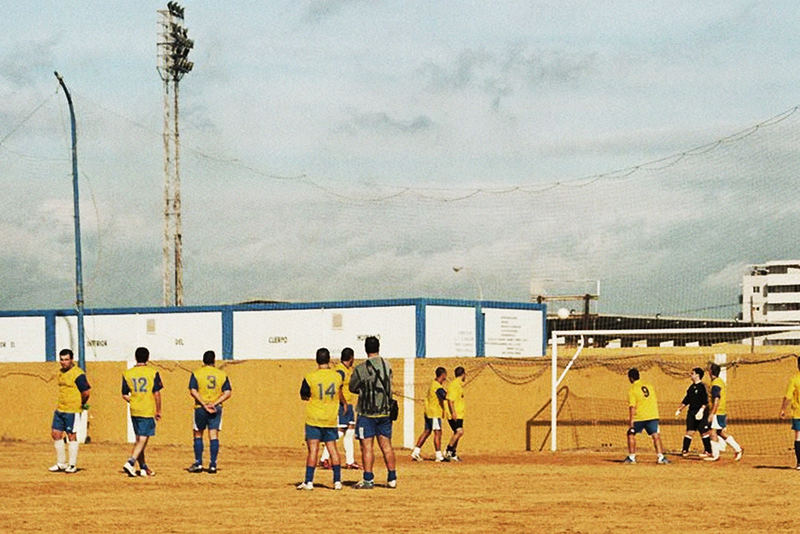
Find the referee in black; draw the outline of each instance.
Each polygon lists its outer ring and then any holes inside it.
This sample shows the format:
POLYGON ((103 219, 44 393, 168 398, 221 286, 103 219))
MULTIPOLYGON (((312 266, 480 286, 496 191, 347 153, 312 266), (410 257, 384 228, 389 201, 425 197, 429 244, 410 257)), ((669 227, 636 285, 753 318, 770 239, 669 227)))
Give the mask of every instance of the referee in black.
POLYGON ((691 375, 692 384, 688 388, 682 403, 676 411, 674 416, 678 417, 683 409, 688 407, 686 415, 686 433, 683 439, 682 451, 681 456, 687 457, 695 430, 700 432, 704 449, 702 456, 712 456, 709 427, 706 415, 708 407, 708 393, 705 385, 702 381, 704 374, 703 368, 697 367, 692 370, 691 375))

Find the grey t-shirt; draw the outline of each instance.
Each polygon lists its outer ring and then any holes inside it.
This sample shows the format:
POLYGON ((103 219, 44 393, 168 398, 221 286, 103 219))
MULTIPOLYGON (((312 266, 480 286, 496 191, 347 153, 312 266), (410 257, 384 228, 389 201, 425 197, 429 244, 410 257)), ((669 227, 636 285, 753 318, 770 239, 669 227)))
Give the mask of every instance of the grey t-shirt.
POLYGON ((359 415, 370 417, 388 417, 390 412, 390 401, 392 397, 391 383, 392 377, 392 370, 388 361, 379 356, 369 358, 356 366, 351 377, 349 384, 350 391, 359 395, 356 409, 359 415))

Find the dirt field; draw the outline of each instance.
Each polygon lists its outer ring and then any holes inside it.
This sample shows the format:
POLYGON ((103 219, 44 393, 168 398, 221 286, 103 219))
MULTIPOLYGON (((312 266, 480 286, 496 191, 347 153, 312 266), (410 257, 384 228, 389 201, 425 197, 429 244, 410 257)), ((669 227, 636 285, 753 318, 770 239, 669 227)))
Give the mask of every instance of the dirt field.
POLYGON ((152 479, 130 479, 119 470, 128 453, 128 445, 105 443, 81 446, 78 474, 48 473, 54 455, 51 443, 1 442, 0 484, 4 504, 0 508, 0 532, 80 531, 85 532, 159 531, 164 532, 299 532, 318 531, 449 532, 676 532, 714 526, 721 532, 792 532, 797 530, 796 500, 800 487, 800 472, 793 470, 793 456, 759 457, 745 455, 741 463, 733 463, 729 457, 716 464, 672 457, 673 465, 657 466, 650 450, 639 452, 639 465, 622 465, 619 454, 581 453, 524 453, 466 456, 461 464, 411 463, 407 451, 398 450, 398 489, 385 488, 385 469, 376 468, 376 489, 357 492, 350 487, 360 476, 360 471, 343 471, 344 491, 331 491, 331 472, 317 469, 314 492, 300 492, 294 489, 303 474, 304 450, 222 446, 219 474, 190 474, 183 470, 192 461, 191 447, 160 446, 154 442, 148 450, 148 463, 158 474, 152 479))

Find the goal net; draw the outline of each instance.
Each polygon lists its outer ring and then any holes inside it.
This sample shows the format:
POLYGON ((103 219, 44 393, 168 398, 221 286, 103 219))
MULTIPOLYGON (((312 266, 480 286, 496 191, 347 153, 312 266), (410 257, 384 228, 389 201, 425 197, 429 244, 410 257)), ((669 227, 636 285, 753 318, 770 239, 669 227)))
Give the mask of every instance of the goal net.
MULTIPOLYGON (((653 384, 657 395, 662 439, 666 451, 679 451, 685 431, 685 411, 677 418, 675 414, 691 382, 690 375, 693 368, 699 367, 705 370, 704 382, 709 383, 708 367, 713 362, 721 366, 721 376, 728 385, 728 429, 750 453, 773 454, 788 451, 792 445, 788 437, 789 422, 778 419, 779 410, 788 380, 797 369, 795 347, 785 344, 771 344, 777 337, 783 341, 800 338, 800 326, 764 326, 741 328, 705 328, 617 330, 585 330, 553 331, 551 337, 551 390, 549 410, 542 409, 528 421, 528 448, 536 450, 568 450, 572 449, 625 450, 628 412, 627 395, 629 385, 627 370, 636 367, 644 379, 653 384)), ((693 449, 702 450, 699 436, 694 436, 693 449)), ((650 447, 649 443, 641 442, 639 448, 650 447)))

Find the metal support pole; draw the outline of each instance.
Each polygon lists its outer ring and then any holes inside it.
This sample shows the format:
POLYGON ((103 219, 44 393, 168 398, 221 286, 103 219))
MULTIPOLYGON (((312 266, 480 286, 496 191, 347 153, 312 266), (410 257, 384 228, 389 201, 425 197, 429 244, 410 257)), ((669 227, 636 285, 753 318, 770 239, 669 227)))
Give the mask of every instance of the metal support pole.
POLYGON ((173 204, 174 227, 175 235, 174 239, 175 261, 175 306, 183 306, 182 260, 182 229, 181 216, 180 167, 179 151, 180 147, 179 130, 179 83, 176 79, 173 84, 173 90, 174 138, 174 161, 173 204))
POLYGON ((71 135, 72 168, 73 180, 74 229, 75 237, 75 257, 76 279, 76 300, 78 340, 78 364, 80 368, 85 370, 84 311, 81 247, 80 228, 79 195, 78 177, 76 123, 72 99, 63 79, 58 72, 54 73, 65 93, 70 113, 71 135))

